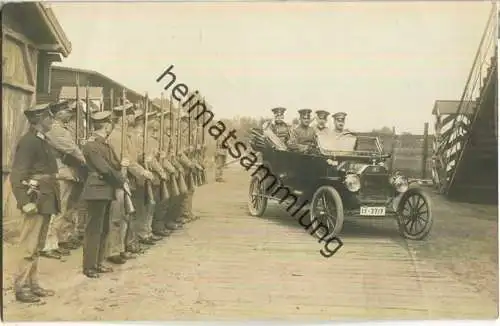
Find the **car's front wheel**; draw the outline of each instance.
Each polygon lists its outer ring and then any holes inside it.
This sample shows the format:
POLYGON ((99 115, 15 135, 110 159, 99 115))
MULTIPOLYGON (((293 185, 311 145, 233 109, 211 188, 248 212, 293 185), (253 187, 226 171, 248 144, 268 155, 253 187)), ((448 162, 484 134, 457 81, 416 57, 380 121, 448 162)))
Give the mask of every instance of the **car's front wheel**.
POLYGON ((313 196, 310 208, 310 215, 311 229, 314 230, 314 235, 320 239, 325 239, 337 236, 342 230, 344 218, 343 205, 342 200, 337 190, 331 186, 322 186, 317 189, 313 196))
POLYGON ((248 208, 251 215, 254 216, 261 217, 264 213, 267 207, 268 198, 266 197, 264 181, 263 183, 258 176, 252 177, 250 182, 249 191, 248 208))
POLYGON ((430 199, 426 193, 420 189, 409 189, 408 192, 404 194, 398 206, 398 225, 400 234, 404 237, 411 240, 424 240, 429 234, 433 224, 433 218, 430 199))

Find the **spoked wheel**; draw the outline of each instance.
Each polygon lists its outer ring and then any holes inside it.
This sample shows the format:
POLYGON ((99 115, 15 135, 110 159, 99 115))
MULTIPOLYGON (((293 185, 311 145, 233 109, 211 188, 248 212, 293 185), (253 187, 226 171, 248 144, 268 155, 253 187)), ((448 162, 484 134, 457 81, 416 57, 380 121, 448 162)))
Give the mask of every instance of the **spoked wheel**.
POLYGON ((257 175, 251 178, 249 190, 248 208, 251 215, 261 217, 264 213, 267 207, 268 198, 264 196, 266 196, 265 190, 265 186, 263 182, 262 183, 257 175))
POLYGON ((314 230, 314 235, 320 239, 325 239, 328 237, 336 236, 340 233, 343 226, 344 216, 342 200, 336 189, 331 186, 322 186, 316 190, 313 196, 310 211, 311 226, 314 230))
POLYGON ((402 197, 398 210, 398 224, 401 235, 406 238, 412 240, 423 240, 429 235, 433 222, 433 217, 431 209, 430 198, 423 191, 416 189, 418 190, 410 190, 402 197))

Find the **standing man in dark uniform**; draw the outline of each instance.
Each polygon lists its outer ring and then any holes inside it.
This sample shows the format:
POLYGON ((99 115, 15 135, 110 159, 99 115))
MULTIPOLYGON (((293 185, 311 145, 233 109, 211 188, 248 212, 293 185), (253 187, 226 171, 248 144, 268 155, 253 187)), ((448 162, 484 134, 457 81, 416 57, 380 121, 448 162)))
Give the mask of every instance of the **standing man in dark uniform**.
POLYGON ((272 111, 274 115, 274 119, 270 124, 269 126, 273 132, 273 133, 277 135, 284 144, 288 144, 287 143, 290 137, 290 128, 288 125, 284 120, 284 115, 286 111, 286 108, 280 107, 276 107, 278 108, 273 108, 272 111))
POLYGON ((46 238, 51 216, 60 213, 60 196, 59 185, 56 178, 58 170, 56 159, 53 150, 46 140, 45 133, 51 129, 53 120, 49 112, 49 104, 42 104, 29 109, 24 112, 30 124, 28 132, 20 140, 15 151, 10 177, 13 193, 16 199, 18 208, 23 212, 23 222, 19 242, 22 252, 18 258, 18 269, 14 277, 14 285, 16 300, 28 303, 39 302, 41 297, 54 295, 53 291, 43 289, 38 282, 39 251, 45 244, 46 238))
POLYGON ((106 143, 106 139, 113 129, 110 111, 102 111, 94 114, 91 118, 94 128, 94 132, 82 149, 87 162, 89 173, 83 189, 83 199, 87 201, 88 205, 88 219, 85 231, 83 254, 83 273, 90 278, 98 278, 100 273, 112 272, 112 269, 103 265, 105 258, 105 247, 110 225, 110 220, 109 212, 112 201, 116 199, 116 191, 122 189, 130 195, 130 187, 121 173, 121 164, 111 147, 106 143))
POLYGON ((288 144, 291 149, 297 150, 304 153, 310 151, 316 144, 316 132, 314 128, 310 126, 311 120, 311 114, 312 110, 308 109, 302 109, 298 111, 300 117, 299 124, 296 128, 292 129, 291 136, 288 144))

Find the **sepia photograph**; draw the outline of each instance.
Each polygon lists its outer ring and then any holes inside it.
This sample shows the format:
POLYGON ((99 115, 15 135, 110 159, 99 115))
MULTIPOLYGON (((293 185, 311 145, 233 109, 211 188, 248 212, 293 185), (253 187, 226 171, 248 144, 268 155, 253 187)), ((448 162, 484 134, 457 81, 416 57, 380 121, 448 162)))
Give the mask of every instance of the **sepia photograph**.
POLYGON ((194 1, 140 2, 15 2, 2 4, 2 113, 3 201, 2 238, 3 286, 2 315, 4 322, 41 321, 277 321, 300 322, 430 320, 497 320, 499 306, 498 259, 498 36, 499 8, 496 1, 194 1))

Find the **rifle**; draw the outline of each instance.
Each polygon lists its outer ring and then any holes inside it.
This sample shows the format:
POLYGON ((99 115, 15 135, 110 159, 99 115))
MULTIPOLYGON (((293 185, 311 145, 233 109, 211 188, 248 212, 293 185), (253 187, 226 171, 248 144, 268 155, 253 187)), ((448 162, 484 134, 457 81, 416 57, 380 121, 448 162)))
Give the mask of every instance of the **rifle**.
POLYGON ((185 170, 181 163, 179 159, 180 155, 180 138, 181 134, 180 125, 181 111, 181 107, 179 104, 176 117, 175 135, 176 139, 175 138, 174 160, 180 172, 178 176, 179 189, 182 195, 189 191, 188 183, 185 178, 185 170))
MULTIPOLYGON (((147 148, 148 126, 148 111, 149 103, 148 94, 146 93, 144 101, 144 119, 143 142, 143 159, 144 165, 146 169, 150 170, 149 163, 147 159, 148 153, 147 148)), ((155 204, 154 196, 152 188, 152 184, 150 180, 145 180, 145 197, 146 195, 145 201, 151 206, 155 204)))
MULTIPOLYGON (((163 152, 164 148, 164 102, 163 93, 161 94, 160 107, 160 127, 159 142, 159 146, 158 150, 160 154, 163 152)), ((166 180, 161 180, 160 185, 160 197, 162 201, 168 200, 170 197, 166 180)), ((164 160, 160 157, 160 163, 164 160)), ((161 166, 163 166, 162 163, 161 166)))
POLYGON ((168 153, 172 163, 180 172, 175 175, 176 185, 177 183, 178 194, 176 195, 184 194, 188 191, 186 183, 183 175, 180 171, 182 171, 182 167, 179 166, 178 162, 176 157, 178 148, 177 143, 177 129, 174 128, 173 100, 171 94, 170 99, 169 106, 170 122, 169 120, 170 128, 170 133, 168 149, 167 153, 168 153), (175 136, 175 145, 173 142, 175 136))
MULTIPOLYGON (((193 151, 191 142, 192 132, 191 116, 192 115, 188 114, 187 119, 188 127, 187 125, 188 133, 187 154, 186 154, 189 159, 189 160, 193 161, 194 157, 193 156, 193 151)), ((190 175, 190 179, 192 179, 193 187, 195 186, 199 186, 200 184, 198 175, 198 171, 196 167, 197 166, 194 166, 189 173, 190 175)))
MULTIPOLYGON (((196 146, 195 157, 198 163, 201 167, 202 169, 199 174, 200 180, 200 184, 202 185, 206 184, 206 172, 202 156, 202 147, 201 142, 203 139, 204 132, 204 128, 203 124, 201 124, 198 118, 197 118, 196 121, 196 126, 197 130, 196 135, 196 140, 195 142, 196 146), (198 136, 201 132, 201 137, 198 136), (201 127, 201 131, 200 132, 200 127, 201 127)), ((198 117, 198 108, 197 110, 197 116, 198 117)))
POLYGON ((76 95, 75 93, 76 99, 76 104, 75 102, 76 108, 76 119, 75 124, 76 122, 75 142, 77 145, 81 145, 80 138, 80 124, 81 114, 79 106, 79 73, 76 73, 75 81, 76 95))
MULTIPOLYGON (((181 122, 181 107, 182 107, 180 102, 179 100, 179 105, 178 126, 179 134, 178 138, 179 144, 179 150, 178 154, 181 158, 182 156, 186 157, 186 155, 183 148, 186 144, 183 144, 183 140, 182 136, 183 132, 181 122)), ((186 183, 188 190, 192 190, 195 186, 195 182, 192 173, 191 169, 187 168, 189 169, 184 168, 185 173, 186 183)), ((188 140, 190 136, 188 133, 188 140)), ((189 126, 188 127, 190 130, 189 126)))
MULTIPOLYGON (((126 111, 125 107, 126 93, 125 89, 123 89, 122 94, 122 102, 123 108, 122 106, 121 133, 121 161, 123 161, 125 157, 126 131, 127 126, 126 123, 126 111)), ((124 190, 124 205, 126 214, 132 214, 136 211, 129 193, 124 190)), ((127 178, 128 173, 127 168, 128 167, 122 166, 121 171, 123 178, 127 178)), ((87 114, 89 110, 87 106, 87 114)))
POLYGON ((91 125, 90 121, 91 113, 91 109, 89 97, 89 86, 87 82, 86 89, 86 125, 85 140, 86 138, 87 140, 91 133, 91 125))

